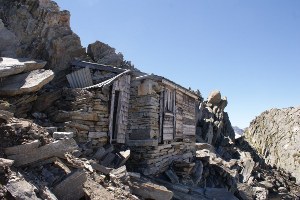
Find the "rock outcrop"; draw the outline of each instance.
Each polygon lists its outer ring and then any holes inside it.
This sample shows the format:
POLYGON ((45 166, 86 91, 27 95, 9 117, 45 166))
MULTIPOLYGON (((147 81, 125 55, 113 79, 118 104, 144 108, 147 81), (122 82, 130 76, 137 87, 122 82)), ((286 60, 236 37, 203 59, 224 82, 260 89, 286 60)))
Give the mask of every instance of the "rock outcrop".
POLYGON ((120 53, 116 53, 116 50, 108 45, 99 41, 97 41, 93 43, 88 45, 87 53, 94 61, 100 64, 110 65, 115 66, 119 66, 122 64, 123 60, 123 55, 120 53))
POLYGON ((124 55, 120 52, 117 53, 115 49, 107 44, 104 43, 99 41, 97 41, 93 43, 88 45, 87 52, 88 55, 94 62, 105 65, 108 65, 120 68, 129 69, 133 71, 139 71, 139 70, 135 68, 133 64, 129 61, 124 60, 124 55))
POLYGON ((80 39, 77 35, 73 33, 70 27, 70 13, 67 11, 61 11, 55 2, 48 0, 26 0, 22 1, 16 0, 0 0, 0 41, 0 56, 17 57, 26 57, 34 59, 39 59, 47 61, 47 67, 55 72, 59 72, 68 68, 69 66, 69 62, 76 57, 85 57, 85 51, 81 45, 80 39))
POLYGON ((14 33, 7 29, 4 25, 4 24, 0 18, 0 42, 1 40, 0 47, 0 56, 9 56, 13 57, 16 56, 16 50, 18 43, 17 39, 14 33))
POLYGON ((205 142, 211 144, 215 146, 224 145, 230 141, 228 140, 234 140, 235 136, 234 130, 232 128, 228 114, 224 110, 228 103, 226 97, 221 97, 220 91, 213 91, 209 96, 207 101, 202 102, 199 108, 197 119, 197 130, 196 134, 198 142, 205 142))
POLYGON ((291 174, 296 177, 298 183, 300 183, 300 145, 300 107, 295 108, 279 109, 272 109, 264 112, 259 116, 251 122, 250 126, 245 133, 245 137, 249 144, 253 146, 262 157, 264 158, 266 163, 277 167, 283 169, 291 174))

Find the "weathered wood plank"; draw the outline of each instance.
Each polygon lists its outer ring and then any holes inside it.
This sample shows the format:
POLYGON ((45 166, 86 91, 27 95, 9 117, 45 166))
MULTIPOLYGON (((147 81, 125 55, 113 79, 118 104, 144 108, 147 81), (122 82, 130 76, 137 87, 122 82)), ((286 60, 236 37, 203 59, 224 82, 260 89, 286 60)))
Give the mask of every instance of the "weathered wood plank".
POLYGON ((109 123, 109 131, 110 143, 112 143, 113 125, 113 116, 114 112, 115 96, 115 86, 113 85, 111 93, 112 94, 111 97, 111 106, 110 110, 109 123))
POLYGON ((160 104, 159 119, 159 139, 160 143, 162 141, 163 129, 163 120, 164 104, 164 92, 160 92, 160 104))
POLYGON ((103 70, 104 71, 113 72, 118 73, 123 72, 126 70, 119 68, 107 65, 100 64, 96 63, 94 63, 83 61, 73 61, 71 64, 74 66, 83 68, 88 67, 91 69, 103 70))

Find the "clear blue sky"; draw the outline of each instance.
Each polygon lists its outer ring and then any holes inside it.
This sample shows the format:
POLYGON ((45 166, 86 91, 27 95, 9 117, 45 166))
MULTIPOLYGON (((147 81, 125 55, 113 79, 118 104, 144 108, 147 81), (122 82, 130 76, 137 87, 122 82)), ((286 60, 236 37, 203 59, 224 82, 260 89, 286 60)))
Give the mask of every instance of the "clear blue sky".
POLYGON ((243 128, 248 126, 251 120, 265 110, 272 108, 280 108, 300 105, 300 0, 186 0, 71 0, 56 0, 60 7, 71 11, 71 26, 74 32, 80 36, 83 46, 98 40, 108 44, 124 54, 126 60, 130 60, 139 69, 145 72, 164 76, 186 87, 200 90, 206 99, 211 90, 219 89, 223 95, 228 97, 229 104, 226 110, 229 114, 232 124, 243 128))

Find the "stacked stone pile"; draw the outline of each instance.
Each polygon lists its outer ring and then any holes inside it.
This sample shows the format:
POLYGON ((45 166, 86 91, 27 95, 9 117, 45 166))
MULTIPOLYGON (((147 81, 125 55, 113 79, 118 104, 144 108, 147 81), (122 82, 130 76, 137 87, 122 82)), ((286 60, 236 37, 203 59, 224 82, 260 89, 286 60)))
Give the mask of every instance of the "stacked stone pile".
MULTIPOLYGON (((131 146, 132 153, 130 159, 129 165, 134 169, 146 175, 154 174, 158 174, 163 172, 167 170, 172 163, 177 161, 177 162, 181 163, 185 162, 190 163, 190 162, 195 154, 195 149, 193 145, 189 145, 189 143, 179 142, 174 142, 170 144, 165 144, 154 146, 138 146, 140 147, 131 146)), ((184 171, 180 171, 181 167, 175 171, 181 177, 185 175, 184 171)))
POLYGON ((91 142, 93 147, 100 147, 106 144, 108 140, 109 110, 108 111, 109 101, 109 96, 103 93, 101 89, 89 91, 80 89, 69 89, 65 88, 63 90, 61 99, 55 102, 52 110, 51 110, 49 115, 52 120, 57 123, 64 123, 62 131, 73 132, 76 139, 79 143, 91 142))

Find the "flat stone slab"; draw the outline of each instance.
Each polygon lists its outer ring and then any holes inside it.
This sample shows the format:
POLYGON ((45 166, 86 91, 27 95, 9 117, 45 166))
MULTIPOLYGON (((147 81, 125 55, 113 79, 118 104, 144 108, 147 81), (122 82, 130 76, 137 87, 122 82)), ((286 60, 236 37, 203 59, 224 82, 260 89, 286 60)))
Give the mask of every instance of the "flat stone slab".
POLYGON ((74 133, 72 132, 54 132, 53 134, 53 138, 57 140, 62 139, 70 139, 74 137, 74 133))
POLYGON ((14 165, 17 167, 30 164, 35 162, 38 161, 53 157, 63 157, 66 152, 70 152, 74 150, 78 149, 77 142, 73 139, 69 139, 67 140, 60 140, 43 146, 36 149, 33 149, 29 152, 23 152, 23 154, 14 155, 8 156, 8 158, 15 161, 14 165))
POLYGON ((2 57, 2 61, 0 63, 0 78, 5 77, 12 75, 17 74, 24 72, 28 72, 33 70, 40 69, 44 68, 47 62, 45 61, 32 60, 21 58, 17 59, 13 58, 2 57))
POLYGON ((129 140, 128 142, 128 146, 158 146, 158 140, 153 140, 149 139, 147 140, 129 140))
POLYGON ((54 74, 52 70, 48 70, 40 69, 41 70, 36 70, 29 72, 12 76, 11 77, 6 79, 2 82, 0 84, 0 94, 3 96, 14 96, 27 93, 35 92, 39 90, 45 85, 51 81, 54 77, 54 74))
POLYGON ((84 171, 76 171, 56 186, 55 187, 53 190, 53 192, 58 199, 65 200, 77 200, 84 196, 83 185, 84 183, 87 179, 86 175, 84 171))
POLYGON ((15 199, 30 200, 39 200, 39 199, 36 195, 35 191, 38 189, 32 185, 25 180, 22 180, 17 182, 10 181, 6 186, 7 189, 10 193, 15 199))
POLYGON ((5 149, 4 150, 5 154, 9 156, 12 155, 23 154, 24 152, 28 153, 34 149, 36 149, 40 146, 41 142, 38 140, 36 140, 34 141, 26 144, 14 146, 13 147, 9 147, 5 149))

